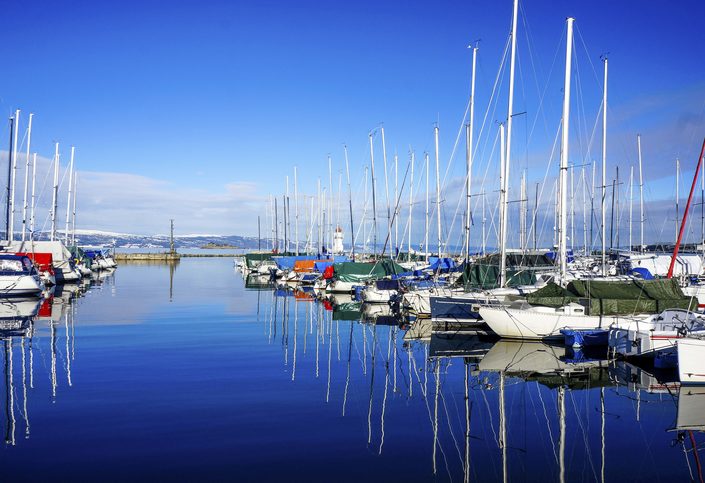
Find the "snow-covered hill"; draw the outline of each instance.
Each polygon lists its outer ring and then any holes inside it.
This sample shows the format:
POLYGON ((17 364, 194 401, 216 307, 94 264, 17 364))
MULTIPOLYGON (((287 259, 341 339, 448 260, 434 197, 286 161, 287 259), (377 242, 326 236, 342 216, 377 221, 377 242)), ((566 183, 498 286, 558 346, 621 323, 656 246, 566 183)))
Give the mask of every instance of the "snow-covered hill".
MULTIPOLYGON (((81 246, 99 246, 123 248, 169 248, 169 235, 142 235, 91 230, 76 230, 77 243, 81 246)), ((180 236, 176 235, 174 240, 176 248, 199 248, 205 245, 220 245, 245 249, 255 249, 259 246, 257 238, 232 235, 189 234, 180 236)), ((263 239, 262 246, 267 245, 263 239)), ((63 239, 63 233, 58 236, 63 239)))

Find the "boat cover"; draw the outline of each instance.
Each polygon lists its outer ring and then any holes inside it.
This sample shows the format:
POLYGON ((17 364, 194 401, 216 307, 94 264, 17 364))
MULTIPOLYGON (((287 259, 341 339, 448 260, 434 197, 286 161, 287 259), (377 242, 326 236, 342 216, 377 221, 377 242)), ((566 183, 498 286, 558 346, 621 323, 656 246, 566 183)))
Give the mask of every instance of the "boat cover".
POLYGON ((375 282, 377 290, 401 290, 401 285, 399 279, 380 279, 375 282))
POLYGON ((272 257, 278 268, 282 270, 292 270, 295 266, 295 262, 305 260, 315 260, 318 258, 314 255, 301 255, 297 256, 276 256, 272 257))
POLYGON ((634 279, 629 281, 581 280, 572 281, 564 288, 554 283, 550 283, 537 291, 527 295, 527 300, 530 304, 553 307, 560 307, 572 302, 578 303, 584 306, 588 315, 612 315, 653 314, 659 313, 666 309, 677 308, 688 310, 697 310, 697 299, 685 296, 675 279, 665 279, 643 280, 634 279))
POLYGON ((333 265, 335 279, 345 282, 363 282, 367 280, 382 278, 404 272, 404 268, 397 264, 393 260, 385 259, 374 263, 352 262, 337 263, 333 265))
POLYGON ((246 265, 248 269, 256 268, 261 262, 265 261, 272 260, 274 254, 270 253, 246 253, 245 256, 246 265))
MULTIPOLYGON (((462 275, 459 280, 466 291, 477 289, 491 289, 499 287, 500 270, 498 265, 493 265, 476 263, 471 265, 466 265, 462 275)), ((535 272, 523 269, 507 269, 507 286, 513 287, 521 285, 530 285, 536 282, 535 272)))
POLYGON ((428 268, 436 272, 447 272, 452 270, 457 266, 454 260, 450 258, 441 258, 431 256, 433 257, 429 257, 430 266, 428 268))
MULTIPOLYGON (((507 286, 513 287, 521 285, 530 285, 536 282, 535 272, 548 270, 554 268, 554 262, 544 254, 508 253, 506 257, 507 275, 507 286)), ((458 279, 458 283, 467 291, 479 289, 491 289, 499 287, 499 275, 500 255, 495 253, 487 255, 478 259, 473 264, 464 264, 462 276, 458 279)))

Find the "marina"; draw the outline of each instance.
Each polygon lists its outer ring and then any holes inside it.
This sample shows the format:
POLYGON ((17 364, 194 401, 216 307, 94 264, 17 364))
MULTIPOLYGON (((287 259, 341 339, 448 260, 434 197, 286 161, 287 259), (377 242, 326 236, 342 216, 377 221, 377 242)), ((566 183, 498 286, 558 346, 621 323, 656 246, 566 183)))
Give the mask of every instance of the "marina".
POLYGON ((705 481, 705 76, 698 46, 705 43, 702 2, 504 0, 500 2, 246 2, 126 2, 10 4, 6 10, 7 66, 0 104, 8 125, 0 130, 0 407, 0 461, 6 481, 559 481, 705 481))
POLYGON ((278 290, 270 284, 249 282, 223 258, 183 259, 178 265, 126 264, 53 299, 51 310, 25 314, 24 329, 3 330, 3 430, 7 441, 1 453, 8 479, 33 479, 49 473, 60 479, 95 479, 111 466, 112 478, 147 477, 190 479, 236 474, 249 480, 291 478, 325 482, 333 471, 344 481, 387 478, 492 481, 506 479, 576 480, 655 479, 699 481, 697 450, 702 448, 703 408, 700 388, 681 386, 669 372, 660 377, 626 362, 575 358, 563 347, 536 342, 514 342, 457 333, 416 333, 408 325, 367 319, 361 310, 341 302, 334 309, 303 293, 278 290), (207 289, 200 281, 204 272, 215 284, 207 289))

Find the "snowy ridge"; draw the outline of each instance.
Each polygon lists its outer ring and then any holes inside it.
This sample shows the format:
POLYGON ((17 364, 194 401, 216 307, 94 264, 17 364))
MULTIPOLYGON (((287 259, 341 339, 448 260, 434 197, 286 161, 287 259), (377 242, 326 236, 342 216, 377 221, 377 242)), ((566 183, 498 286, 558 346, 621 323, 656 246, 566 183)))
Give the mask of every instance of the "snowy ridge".
MULTIPOLYGON (((169 248, 170 240, 169 235, 139 235, 97 230, 80 230, 76 229, 76 243, 82 246, 129 248, 169 248)), ((234 235, 187 234, 174 236, 174 243, 176 248, 199 248, 205 245, 219 245, 244 249, 253 249, 258 247, 258 241, 256 237, 246 237, 234 235)), ((48 239, 48 232, 37 233, 37 239, 48 239)), ((59 237, 63 239, 65 232, 57 230, 59 237)))

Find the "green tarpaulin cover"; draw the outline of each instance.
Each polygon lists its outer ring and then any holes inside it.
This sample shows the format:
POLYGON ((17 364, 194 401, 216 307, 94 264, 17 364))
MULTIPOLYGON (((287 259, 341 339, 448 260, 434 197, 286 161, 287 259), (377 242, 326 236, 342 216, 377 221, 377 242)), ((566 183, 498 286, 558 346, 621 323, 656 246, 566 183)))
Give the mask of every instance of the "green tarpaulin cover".
POLYGON ((351 262, 337 263, 333 265, 336 279, 345 282, 363 282, 405 272, 404 268, 397 264, 393 260, 385 259, 374 263, 351 262))
MULTIPOLYGON (((507 267, 507 286, 514 287, 520 285, 530 285, 536 282, 535 271, 554 267, 553 260, 542 254, 529 254, 511 253, 506 255, 507 267)), ((499 287, 499 276, 500 254, 491 254, 478 259, 474 264, 466 265, 459 282, 466 291, 481 289, 485 290, 499 287)))
POLYGON ((627 315, 641 313, 659 313, 665 309, 676 308, 691 310, 697 309, 697 300, 684 295, 675 279, 659 279, 655 280, 603 281, 578 280, 571 282, 564 288, 552 283, 527 296, 527 300, 530 304, 553 307, 560 307, 572 302, 578 303, 584 306, 588 315, 627 315))

